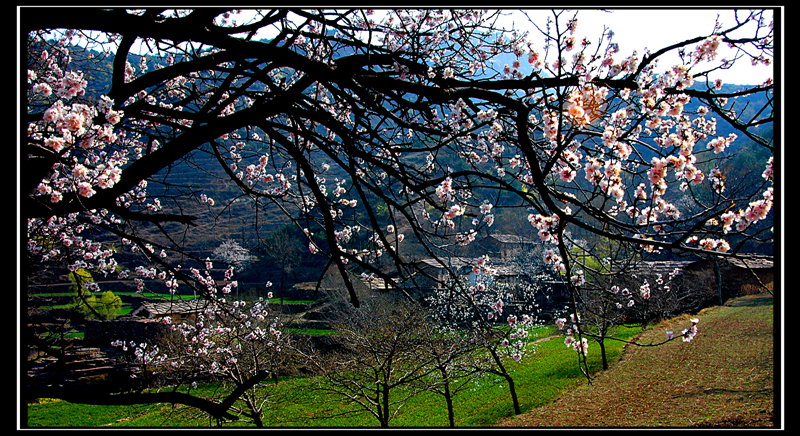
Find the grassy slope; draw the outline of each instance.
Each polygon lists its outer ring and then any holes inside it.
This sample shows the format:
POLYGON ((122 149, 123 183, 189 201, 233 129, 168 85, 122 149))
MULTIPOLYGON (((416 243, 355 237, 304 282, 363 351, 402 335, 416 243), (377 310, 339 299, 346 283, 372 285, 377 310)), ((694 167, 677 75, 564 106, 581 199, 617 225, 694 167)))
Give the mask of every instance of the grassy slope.
MULTIPOLYGON (((725 306, 708 309, 699 314, 699 334, 691 344, 675 341, 660 347, 628 347, 621 360, 608 371, 599 375, 593 382, 570 391, 552 403, 504 421, 501 425, 515 427, 720 427, 757 428, 774 426, 775 413, 773 304, 771 296, 754 296, 731 301, 725 306)), ((680 331, 688 325, 686 316, 662 324, 644 333, 641 340, 660 340, 666 330, 680 331)))
MULTIPOLYGON (((208 418, 198 417, 199 413, 180 406, 155 405, 130 407, 122 406, 87 406, 58 401, 45 401, 27 405, 27 426, 34 427, 204 427, 209 426, 208 418)), ((362 413, 351 414, 340 399, 316 390, 316 378, 290 378, 265 389, 264 393, 269 399, 265 409, 264 421, 268 427, 373 427, 378 424, 375 419, 362 413)), ((548 340, 553 333, 552 328, 542 328, 535 336, 544 340, 537 347, 535 353, 518 363, 510 363, 510 369, 514 373, 522 409, 526 410, 550 403, 565 390, 586 383, 575 363, 573 354, 560 339, 548 340)), ((488 427, 513 414, 506 384, 496 377, 488 376, 456 397, 456 422, 458 427, 488 427)), ((447 423, 443 400, 431 394, 421 394, 407 403, 397 418, 392 421, 391 427, 445 427, 447 423)), ((617 343, 608 348, 613 361, 622 351, 621 343, 617 343)), ((620 328, 619 334, 624 337, 633 337, 639 328, 620 328)), ((591 368, 600 369, 599 354, 590 355, 591 368)), ((199 395, 212 396, 213 392, 203 390, 199 395)))

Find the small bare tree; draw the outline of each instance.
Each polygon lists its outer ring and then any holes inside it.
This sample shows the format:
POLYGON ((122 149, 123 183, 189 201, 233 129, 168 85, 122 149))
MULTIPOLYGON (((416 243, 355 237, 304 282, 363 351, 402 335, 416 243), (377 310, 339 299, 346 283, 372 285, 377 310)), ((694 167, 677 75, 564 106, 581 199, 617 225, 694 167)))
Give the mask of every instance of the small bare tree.
POLYGON ((430 376, 421 381, 421 387, 442 397, 445 401, 448 417, 448 423, 449 427, 455 427, 455 417, 454 398, 460 393, 472 387, 476 381, 484 373, 480 370, 481 366, 476 364, 484 354, 482 349, 474 337, 454 329, 431 325, 426 331, 425 345, 421 350, 425 356, 425 360, 430 360, 433 370, 430 376))
POLYGON ((431 325, 419 307, 407 301, 394 301, 385 297, 369 298, 359 309, 345 304, 339 306, 332 326, 338 333, 340 349, 323 356, 315 356, 309 360, 321 376, 321 389, 340 397, 357 408, 374 416, 382 427, 387 427, 408 400, 425 389, 425 381, 435 369, 436 353, 432 352, 426 339, 430 337, 431 325))

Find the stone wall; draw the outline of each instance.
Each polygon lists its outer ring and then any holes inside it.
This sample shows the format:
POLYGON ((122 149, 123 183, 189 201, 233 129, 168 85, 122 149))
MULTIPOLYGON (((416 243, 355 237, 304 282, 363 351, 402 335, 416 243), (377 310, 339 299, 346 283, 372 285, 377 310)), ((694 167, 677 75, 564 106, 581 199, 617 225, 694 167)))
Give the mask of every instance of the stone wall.
POLYGON ((122 340, 126 342, 133 341, 137 343, 159 338, 169 333, 169 327, 157 322, 141 319, 121 319, 108 321, 87 320, 85 324, 84 344, 88 346, 109 346, 113 341, 122 340))

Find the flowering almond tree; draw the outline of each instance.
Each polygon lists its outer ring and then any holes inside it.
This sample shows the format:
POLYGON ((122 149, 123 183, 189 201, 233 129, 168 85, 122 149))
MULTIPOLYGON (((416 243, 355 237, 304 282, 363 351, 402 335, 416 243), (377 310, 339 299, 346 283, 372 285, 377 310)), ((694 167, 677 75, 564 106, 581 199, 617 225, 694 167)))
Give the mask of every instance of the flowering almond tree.
MULTIPOLYGON (((266 399, 257 389, 262 382, 269 378, 276 380, 292 364, 287 362, 292 354, 288 340, 282 334, 278 321, 268 310, 267 301, 262 300, 252 303, 236 300, 228 302, 225 298, 217 298, 204 304, 200 313, 192 320, 173 324, 168 317, 161 321, 168 325, 172 333, 152 343, 129 344, 134 354, 132 361, 132 376, 140 378, 144 376, 156 379, 160 384, 193 385, 211 380, 221 381, 231 385, 230 389, 222 389, 223 397, 217 400, 207 398, 202 400, 187 393, 183 398, 171 400, 192 406, 206 413, 220 425, 227 420, 245 420, 259 428, 263 426, 262 413, 266 399)), ((119 347, 126 347, 125 342, 115 342, 119 347)), ((141 387, 148 387, 146 379, 141 387)))
POLYGON ((478 236, 490 231, 503 210, 524 210, 529 224, 525 231, 546 246, 544 261, 579 285, 567 241, 575 231, 628 244, 645 251, 735 255, 748 240, 772 240, 773 154, 774 85, 772 81, 729 89, 713 75, 742 63, 771 63, 774 39, 772 10, 736 11, 733 23, 716 23, 668 46, 623 56, 611 30, 583 37, 580 11, 526 11, 514 31, 499 26, 504 11, 462 9, 446 10, 164 9, 22 8, 21 26, 27 36, 26 131, 22 141, 21 208, 26 228, 26 266, 37 270, 51 265, 121 278, 160 279, 172 290, 195 285, 204 294, 203 279, 186 272, 202 259, 187 252, 185 235, 214 221, 206 211, 247 203, 254 217, 271 208, 282 212, 303 231, 310 254, 324 256, 341 272, 353 305, 360 305, 349 270, 403 285, 416 274, 402 247, 412 243, 432 258, 471 245, 478 236), (764 157, 756 175, 729 177, 737 168, 727 165, 745 140, 747 149, 764 157), (221 178, 201 185, 179 177, 187 167, 221 178), (143 257, 142 265, 122 264, 122 254, 143 257), (218 190, 222 179, 237 192, 218 190))

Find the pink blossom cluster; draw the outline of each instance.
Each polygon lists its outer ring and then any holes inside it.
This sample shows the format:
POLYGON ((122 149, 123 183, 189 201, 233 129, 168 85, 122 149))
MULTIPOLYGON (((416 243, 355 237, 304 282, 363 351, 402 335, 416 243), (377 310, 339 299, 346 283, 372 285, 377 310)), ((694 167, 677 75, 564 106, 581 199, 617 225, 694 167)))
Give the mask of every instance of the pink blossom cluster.
POLYGON ((747 208, 743 210, 731 211, 727 211, 720 216, 721 220, 721 226, 724 232, 727 233, 734 229, 740 232, 745 230, 753 224, 766 218, 771 210, 773 205, 773 187, 769 187, 763 192, 762 197, 749 203, 747 208))
POLYGON ((722 153, 737 137, 733 132, 726 137, 718 137, 714 139, 708 143, 708 149, 712 150, 716 154, 722 153))
POLYGON ((553 110, 543 111, 542 116, 542 128, 545 140, 547 141, 549 145, 553 147, 557 146, 560 135, 560 117, 558 112, 553 110))
POLYGON ((528 220, 533 227, 537 230, 539 237, 543 242, 556 242, 555 240, 557 233, 557 229, 559 225, 559 219, 557 215, 550 216, 546 216, 539 214, 528 214, 528 220))
MULTIPOLYGON (((726 234, 734 230, 741 233, 755 223, 767 218, 773 206, 773 187, 769 186, 763 192, 761 198, 751 201, 745 209, 733 210, 729 210, 721 214, 719 220, 712 220, 711 223, 718 223, 726 234)), ((719 251, 726 251, 730 248, 728 243, 721 239, 717 240, 706 238, 702 240, 695 238, 689 242, 695 242, 699 241, 701 248, 719 251)), ((761 176, 768 182, 773 182, 773 157, 770 157, 767 162, 766 167, 761 176)))
MULTIPOLYGON (((90 239, 83 235, 88 229, 88 225, 82 223, 78 214, 70 214, 62 217, 51 217, 47 220, 31 219, 27 220, 27 247, 28 253, 39 258, 43 262, 64 260, 67 268, 71 271, 77 271, 78 269, 93 270, 105 276, 119 273, 120 267, 114 257, 114 250, 110 246, 90 239)), ((99 213, 95 218, 100 220, 104 219, 105 215, 99 213)))
POLYGON ((691 342, 696 336, 698 332, 697 324, 699 323, 699 318, 693 318, 690 320, 691 324, 690 328, 686 329, 682 331, 682 340, 685 342, 691 342))
POLYGON ((710 251, 726 252, 730 250, 730 245, 726 240, 722 239, 705 238, 698 241, 698 246, 703 249, 710 251))
POLYGON ((644 299, 649 299, 651 294, 650 284, 645 280, 645 282, 640 286, 639 290, 640 296, 644 299))
POLYGON ((559 330, 563 330, 566 335, 563 343, 568 347, 585 356, 588 354, 588 342, 587 338, 583 337, 579 340, 574 337, 579 331, 577 323, 578 324, 580 318, 573 313, 570 315, 571 323, 568 327, 567 320, 564 318, 560 318, 556 319, 555 324, 559 330))
POLYGON ((455 239, 456 244, 461 246, 465 246, 475 241, 478 233, 475 229, 471 229, 466 232, 456 234, 455 239))
MULTIPOLYGON (((32 89, 46 97, 53 95, 68 100, 85 94, 87 83, 82 72, 76 71, 63 71, 61 63, 57 56, 51 56, 47 50, 43 50, 40 57, 42 63, 39 67, 39 71, 28 70, 28 83, 36 81, 32 89)), ((69 58, 65 49, 62 54, 69 58)))
POLYGON ((716 58, 719 47, 722 42, 722 35, 714 34, 703 40, 695 49, 693 56, 695 62, 704 61, 702 60, 710 61, 716 58))
POLYGON ((102 96, 95 106, 79 103, 68 103, 72 98, 84 95, 87 83, 81 71, 63 71, 68 58, 65 49, 60 61, 46 51, 42 51, 42 61, 28 75, 30 90, 29 98, 52 103, 44 112, 41 121, 28 124, 28 144, 64 157, 72 153, 84 155, 81 159, 62 160, 54 166, 51 173, 36 188, 36 195, 46 197, 50 203, 59 203, 67 193, 74 192, 83 197, 92 197, 97 189, 107 189, 115 185, 121 177, 122 168, 128 161, 127 154, 118 150, 109 150, 118 140, 118 134, 114 127, 122 119, 122 112, 113 109, 113 103, 107 96, 102 96), (96 124, 97 119, 103 119, 104 123, 96 124))
POLYGON ((623 300, 628 300, 626 304, 623 306, 622 302, 618 301, 614 303, 617 309, 622 309, 623 307, 632 307, 635 305, 635 301, 632 297, 632 293, 628 288, 624 288, 620 289, 620 287, 616 285, 612 285, 610 289, 610 293, 615 296, 619 296, 623 297, 623 300))
POLYGON ((445 202, 453 200, 454 196, 454 190, 452 185, 453 181, 450 177, 446 177, 437 187, 436 190, 436 194, 440 201, 445 202))
POLYGON ((565 344, 572 347, 575 351, 586 356, 588 355, 588 339, 584 337, 579 341, 575 340, 569 341, 570 336, 566 338, 565 344))
POLYGON ((712 188, 715 192, 720 193, 725 192, 725 176, 719 168, 713 168, 709 173, 708 177, 711 183, 712 188))
POLYGON ((545 249, 543 253, 543 260, 547 265, 551 265, 556 273, 562 273, 566 272, 566 268, 564 263, 562 257, 558 254, 552 249, 545 249))
POLYGON ((533 319, 529 314, 524 314, 520 317, 513 315, 509 315, 506 320, 509 327, 512 329, 507 338, 503 341, 501 345, 505 346, 512 359, 519 362, 524 356, 528 350, 526 340, 530 334, 530 328, 535 324, 533 319))
MULTIPOLYGON (((438 220, 434 219, 427 211, 423 211, 422 215, 431 221, 436 227, 440 227, 446 229, 455 229, 456 225, 456 219, 467 214, 469 210, 473 205, 458 197, 463 197, 467 199, 473 195, 469 190, 458 191, 453 185, 454 181, 451 177, 446 177, 436 186, 435 191, 436 198, 442 203, 441 207, 444 209, 441 216, 438 220)), ((495 217, 491 212, 494 206, 489 200, 483 200, 477 207, 477 217, 472 219, 471 223, 473 227, 460 232, 457 232, 452 235, 455 243, 459 245, 467 245, 473 242, 478 235, 478 226, 485 226, 489 227, 493 225, 495 217)))
MULTIPOLYGON (((684 65, 675 65, 664 73, 660 75, 655 79, 659 89, 673 87, 680 91, 688 88, 694 84, 694 77, 690 74, 688 66, 684 65)), ((681 114, 686 103, 685 96, 679 95, 676 100, 672 105, 660 106, 660 109, 664 111, 660 113, 676 117, 681 114)))
POLYGON ((167 356, 160 351, 157 345, 144 342, 128 341, 127 343, 120 340, 115 340, 110 344, 114 347, 120 348, 123 352, 133 348, 133 354, 135 357, 133 371, 130 376, 135 378, 140 374, 152 371, 167 360, 167 356))
POLYGON ((567 106, 566 111, 571 121, 580 126, 592 123, 602 115, 601 107, 604 103, 609 91, 607 88, 594 86, 587 84, 572 91, 567 99, 567 106))
POLYGON ((762 173, 762 177, 766 180, 772 182, 773 180, 773 157, 771 156, 768 160, 764 172, 762 173))
MULTIPOLYGON (((117 136, 111 123, 96 126, 93 122, 99 109, 82 104, 65 105, 62 100, 57 100, 50 108, 45 111, 42 123, 29 125, 29 140, 40 144, 54 153, 63 155, 77 148, 82 149, 87 156, 79 162, 76 158, 69 163, 57 163, 48 178, 42 180, 36 190, 37 195, 48 196, 50 202, 55 203, 61 201, 65 193, 74 192, 83 197, 90 197, 96 193, 95 188, 106 189, 113 187, 120 179, 123 166, 129 161, 125 154, 116 150, 109 153, 105 148, 117 141, 117 136)), ((117 113, 106 108, 106 114, 117 113)), ((113 121, 118 121, 118 117, 113 117, 113 121)))
MULTIPOLYGON (((490 259, 488 255, 482 255, 475 259, 472 266, 472 270, 474 274, 485 277, 491 277, 497 274, 497 269, 491 264, 490 259)), ((486 284, 479 281, 476 285, 479 289, 478 290, 482 291, 486 289, 486 284)))
POLYGON ((581 270, 574 270, 576 271, 572 271, 572 275, 570 278, 571 283, 575 287, 580 287, 586 284, 586 279, 583 271, 581 270))
POLYGON ((773 202, 773 195, 772 186, 763 193, 763 198, 750 203, 744 214, 744 218, 746 219, 747 223, 751 224, 757 221, 762 220, 766 217, 771 209, 773 202))
POLYGON ((603 142, 605 146, 612 150, 613 154, 619 159, 623 161, 628 159, 632 153, 633 149, 629 143, 625 141, 618 141, 621 132, 620 128, 612 125, 610 125, 605 127, 602 136, 603 142))

